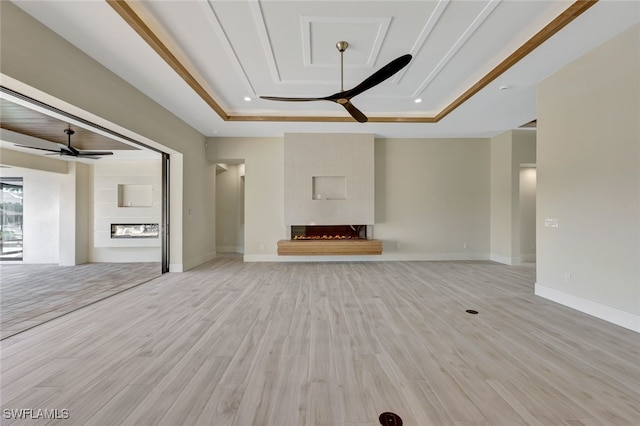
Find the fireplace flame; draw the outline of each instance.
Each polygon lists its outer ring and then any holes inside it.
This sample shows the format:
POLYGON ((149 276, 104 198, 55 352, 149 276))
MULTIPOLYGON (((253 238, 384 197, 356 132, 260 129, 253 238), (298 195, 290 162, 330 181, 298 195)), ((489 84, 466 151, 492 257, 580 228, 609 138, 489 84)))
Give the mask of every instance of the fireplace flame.
POLYGON ((293 237, 293 240, 333 240, 356 239, 361 239, 361 238, 353 236, 345 235, 319 235, 305 236, 297 235, 293 237))

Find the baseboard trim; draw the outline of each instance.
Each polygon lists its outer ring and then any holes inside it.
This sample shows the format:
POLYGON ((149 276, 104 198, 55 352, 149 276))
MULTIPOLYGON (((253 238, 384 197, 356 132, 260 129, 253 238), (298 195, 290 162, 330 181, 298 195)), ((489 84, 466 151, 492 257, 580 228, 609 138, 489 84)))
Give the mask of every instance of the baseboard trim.
MULTIPOLYGON (((217 252, 214 252, 210 253, 204 254, 190 261, 183 264, 184 270, 183 268, 184 271, 189 270, 203 264, 216 258, 217 256, 217 252)), ((182 270, 179 272, 183 272, 182 270)))
POLYGON ((522 262, 536 262, 536 254, 521 254, 521 256, 520 258, 522 262))
POLYGON ((184 271, 183 268, 183 264, 179 263, 181 264, 170 264, 169 267, 169 272, 176 273, 181 273, 184 271))
POLYGON ((284 256, 279 256, 275 254, 256 255, 248 254, 244 255, 244 262, 355 262, 388 261, 442 261, 489 260, 488 255, 481 253, 383 253, 380 255, 352 255, 318 256, 309 255, 301 256, 294 256, 290 255, 284 256))
POLYGON ((536 295, 579 311, 614 324, 636 332, 640 333, 640 316, 573 295, 548 287, 536 283, 534 293, 536 295))
POLYGON ((235 246, 218 246, 217 245, 216 250, 218 253, 232 253, 237 252, 237 247, 235 246))
POLYGON ((236 253, 243 254, 244 252, 244 247, 240 246, 219 246, 215 249, 217 253, 236 253))
POLYGON ((492 254, 490 256, 490 260, 496 262, 512 266, 513 265, 517 265, 521 263, 522 263, 522 259, 518 257, 510 257, 492 254))

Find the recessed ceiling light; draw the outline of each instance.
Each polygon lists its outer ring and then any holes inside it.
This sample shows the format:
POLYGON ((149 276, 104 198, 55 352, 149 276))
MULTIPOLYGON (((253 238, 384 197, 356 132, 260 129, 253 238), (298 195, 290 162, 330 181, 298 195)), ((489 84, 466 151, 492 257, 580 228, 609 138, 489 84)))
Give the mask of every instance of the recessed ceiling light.
POLYGON ((245 98, 244 96, 244 100, 247 102, 250 102, 252 99, 250 97, 246 96, 245 98))
POLYGON ((416 103, 421 103, 422 101, 422 99, 421 98, 417 98, 413 101, 416 103))

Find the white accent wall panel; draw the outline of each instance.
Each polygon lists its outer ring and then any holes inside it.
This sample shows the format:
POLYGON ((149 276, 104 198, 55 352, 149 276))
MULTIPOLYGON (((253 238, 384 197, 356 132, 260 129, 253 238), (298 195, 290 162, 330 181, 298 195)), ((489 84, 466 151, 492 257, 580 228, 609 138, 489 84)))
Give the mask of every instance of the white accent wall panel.
MULTIPOLYGON (((160 238, 151 238, 111 239, 111 224, 161 223, 161 205, 162 201, 161 192, 162 186, 160 160, 151 162, 119 163, 103 163, 94 165, 94 255, 98 254, 100 248, 155 248, 153 256, 149 259, 148 253, 139 258, 134 257, 128 261, 146 261, 159 259, 160 238), (152 190, 151 199, 153 205, 144 207, 136 207, 133 201, 133 207, 119 207, 118 189, 118 185, 149 185, 152 190)), ((99 255, 100 261, 108 261, 103 257, 99 255)))

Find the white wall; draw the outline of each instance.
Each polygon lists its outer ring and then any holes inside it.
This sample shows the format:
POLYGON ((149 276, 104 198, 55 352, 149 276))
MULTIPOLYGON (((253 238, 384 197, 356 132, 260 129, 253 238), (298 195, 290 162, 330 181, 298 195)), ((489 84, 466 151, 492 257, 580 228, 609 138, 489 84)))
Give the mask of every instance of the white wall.
POLYGON ((56 265, 59 261, 59 233, 61 176, 61 174, 13 167, 0 169, 3 177, 23 177, 23 263, 28 264, 51 263, 56 265))
POLYGON ((540 84, 538 91, 538 162, 537 277, 536 294, 540 295, 631 329, 640 330, 640 77, 640 25, 636 26, 575 61, 540 84), (545 227, 544 222, 548 218, 558 219, 558 228, 545 227))
POLYGON ((24 250, 23 263, 56 263, 63 266, 70 266, 89 262, 90 238, 92 175, 91 166, 77 162, 64 161, 7 150, 2 150, 1 164, 12 166, 3 170, 3 176, 23 177, 25 195, 24 208, 24 229, 23 242, 24 250), (16 163, 25 167, 13 167, 16 163))
POLYGON ((189 269, 215 257, 215 241, 214 178, 215 168, 208 164, 205 157, 204 136, 159 105, 9 2, 0 2, 2 34, 0 49, 3 85, 38 99, 42 98, 48 103, 100 124, 162 148, 172 156, 171 215, 171 267, 174 272, 189 269))
POLYGON ((91 262, 159 262, 161 258, 161 239, 111 239, 111 223, 161 223, 162 205, 162 177, 161 160, 156 161, 130 162, 103 162, 93 166, 93 219, 91 226, 93 243, 91 247, 91 262), (152 193, 152 205, 148 207, 118 207, 118 185, 147 185, 151 187, 152 193))

